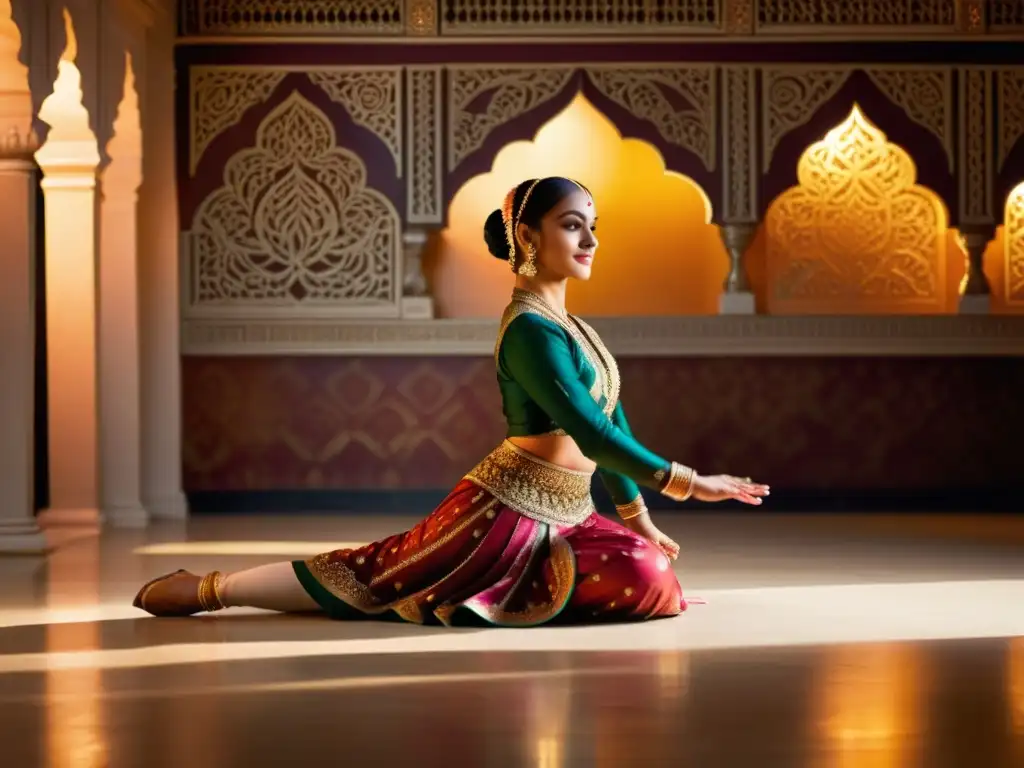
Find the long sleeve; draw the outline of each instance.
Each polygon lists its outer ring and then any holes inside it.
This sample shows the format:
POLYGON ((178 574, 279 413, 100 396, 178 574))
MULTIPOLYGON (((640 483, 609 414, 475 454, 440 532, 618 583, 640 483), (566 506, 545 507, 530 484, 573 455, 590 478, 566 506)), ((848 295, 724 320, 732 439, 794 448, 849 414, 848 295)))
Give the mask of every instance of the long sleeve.
MULTIPOLYGON (((640 493, 637 483, 629 477, 620 473, 599 466, 598 473, 602 482, 614 504, 618 506, 628 504, 636 500, 640 493)), ((620 402, 617 403, 612 415, 612 424, 628 437, 634 438, 620 402)))
POLYGON ((671 468, 670 462, 654 454, 613 423, 604 413, 581 382, 573 359, 572 346, 575 342, 557 325, 533 313, 526 313, 514 319, 505 330, 499 352, 499 364, 550 417, 575 440, 584 454, 603 468, 624 476, 643 486, 658 489, 660 484, 656 476, 664 476, 671 468))

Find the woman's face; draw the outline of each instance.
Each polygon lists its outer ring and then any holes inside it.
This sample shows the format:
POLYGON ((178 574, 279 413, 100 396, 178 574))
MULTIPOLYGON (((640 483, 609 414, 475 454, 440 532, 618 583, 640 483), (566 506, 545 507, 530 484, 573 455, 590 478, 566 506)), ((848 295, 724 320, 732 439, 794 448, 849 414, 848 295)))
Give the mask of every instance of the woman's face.
POLYGON ((529 239, 537 250, 538 277, 550 280, 570 278, 585 280, 590 278, 593 259, 598 243, 595 233, 597 216, 593 199, 583 189, 578 189, 567 196, 542 218, 539 232, 529 229, 529 239))

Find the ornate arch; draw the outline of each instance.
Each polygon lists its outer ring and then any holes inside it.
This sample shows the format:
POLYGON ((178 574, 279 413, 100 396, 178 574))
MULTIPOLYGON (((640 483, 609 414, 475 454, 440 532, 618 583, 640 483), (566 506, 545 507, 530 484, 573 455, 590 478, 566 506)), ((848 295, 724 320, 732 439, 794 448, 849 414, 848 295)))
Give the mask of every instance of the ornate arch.
POLYGON ((400 218, 394 206, 383 194, 367 186, 367 168, 356 153, 338 145, 334 125, 320 109, 296 89, 264 118, 257 130, 254 145, 236 152, 224 165, 223 184, 199 204, 187 240, 185 295, 187 314, 261 314, 294 316, 397 315, 400 285, 400 218))
POLYGON ((449 66, 448 71, 447 158, 447 189, 454 192, 474 176, 488 171, 502 146, 534 136, 542 125, 566 107, 580 90, 614 124, 623 137, 640 139, 653 145, 665 159, 667 169, 691 178, 716 201, 720 184, 714 173, 718 159, 717 126, 718 83, 715 66, 699 64, 598 64, 581 67, 573 65, 521 65, 506 67, 449 66))
POLYGON ((766 215, 769 304, 771 313, 890 312, 893 304, 915 305, 927 311, 942 311, 946 298, 948 212, 936 194, 917 183, 917 170, 909 152, 889 140, 855 105, 847 118, 804 152, 798 164, 799 183, 774 199, 766 215))
POLYGON ((840 65, 779 65, 764 67, 761 147, 763 160, 762 207, 765 211, 773 198, 795 183, 797 163, 805 148, 845 118, 854 104, 860 104, 870 121, 882 127, 891 141, 907 148, 917 165, 920 183, 939 194, 955 220, 958 213, 956 178, 954 174, 957 158, 953 102, 954 91, 953 68, 948 66, 873 66, 855 70, 840 65))

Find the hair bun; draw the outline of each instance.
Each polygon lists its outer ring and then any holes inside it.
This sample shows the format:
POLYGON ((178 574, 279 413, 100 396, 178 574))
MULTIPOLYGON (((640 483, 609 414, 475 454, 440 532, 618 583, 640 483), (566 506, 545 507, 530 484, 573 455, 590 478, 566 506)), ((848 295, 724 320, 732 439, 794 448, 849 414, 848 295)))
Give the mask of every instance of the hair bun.
POLYGON ((484 225, 484 239, 489 251, 495 258, 507 260, 509 253, 509 244, 501 209, 495 209, 488 217, 484 225))

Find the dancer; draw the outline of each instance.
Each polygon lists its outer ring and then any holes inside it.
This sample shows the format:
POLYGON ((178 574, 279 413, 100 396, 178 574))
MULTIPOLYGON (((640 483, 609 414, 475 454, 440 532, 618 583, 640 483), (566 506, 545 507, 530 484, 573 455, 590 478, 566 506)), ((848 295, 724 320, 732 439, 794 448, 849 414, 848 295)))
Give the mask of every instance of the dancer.
POLYGON ((579 182, 557 176, 519 183, 487 220, 483 235, 492 255, 508 261, 517 278, 511 301, 502 316, 495 348, 497 377, 508 427, 505 440, 471 470, 430 515, 410 530, 355 548, 327 552, 306 560, 278 563, 226 574, 215 571, 202 577, 180 570, 144 585, 133 604, 156 616, 185 616, 239 605, 286 612, 322 611, 333 618, 398 617, 410 622, 451 625, 467 621, 497 626, 528 627, 555 621, 592 622, 639 620, 678 615, 687 607, 671 565, 680 547, 653 524, 638 486, 644 486, 677 501, 735 499, 756 506, 769 492, 768 486, 732 476, 701 476, 692 468, 659 457, 634 440, 620 402, 618 367, 594 330, 564 309, 567 282, 589 279, 597 243, 595 201, 579 182), (622 525, 596 514, 591 497, 591 478, 596 470, 612 498, 622 525))

